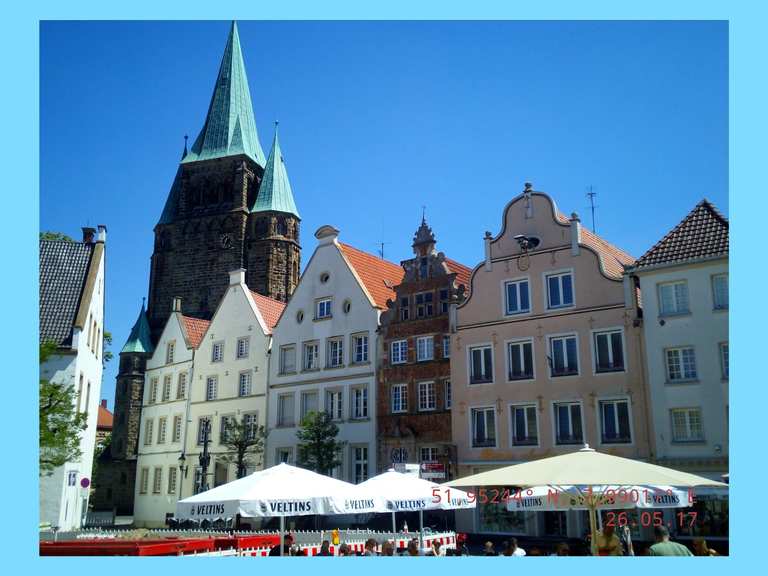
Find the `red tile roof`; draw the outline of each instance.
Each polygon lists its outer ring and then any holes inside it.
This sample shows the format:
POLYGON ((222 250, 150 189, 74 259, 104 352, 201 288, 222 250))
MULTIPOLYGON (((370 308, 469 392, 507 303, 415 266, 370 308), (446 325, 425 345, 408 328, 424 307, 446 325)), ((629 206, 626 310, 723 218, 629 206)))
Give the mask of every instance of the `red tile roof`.
POLYGON ((373 300, 376 307, 382 309, 387 309, 386 303, 388 299, 395 299, 396 295, 392 287, 401 283, 405 272, 401 266, 343 243, 338 243, 341 251, 373 300))
POLYGON ((210 321, 186 316, 182 315, 182 319, 184 323, 184 326, 192 348, 197 349, 199 346, 210 324, 210 321))
MULTIPOLYGON (((634 257, 606 241, 602 238, 583 226, 581 227, 581 239, 583 244, 595 250, 600 257, 605 271, 608 275, 618 279, 623 276, 624 266, 632 265, 635 261, 634 257)), ((569 218, 558 211, 557 216, 558 221, 564 224, 570 224, 569 218)))
POLYGON ((674 228, 634 263, 637 269, 656 265, 676 263, 720 256, 727 256, 729 251, 729 222, 708 200, 704 199, 674 228))
POLYGON ((101 403, 98 408, 97 423, 97 429, 104 429, 111 430, 113 426, 113 414, 101 403))
POLYGON ((257 293, 253 291, 250 291, 255 303, 268 327, 270 331, 275 327, 286 305, 285 303, 273 299, 257 293))
POLYGON ((464 285, 467 290, 468 290, 470 286, 469 282, 472 270, 468 267, 460 263, 446 257, 445 261, 451 273, 456 273, 456 285, 464 285))

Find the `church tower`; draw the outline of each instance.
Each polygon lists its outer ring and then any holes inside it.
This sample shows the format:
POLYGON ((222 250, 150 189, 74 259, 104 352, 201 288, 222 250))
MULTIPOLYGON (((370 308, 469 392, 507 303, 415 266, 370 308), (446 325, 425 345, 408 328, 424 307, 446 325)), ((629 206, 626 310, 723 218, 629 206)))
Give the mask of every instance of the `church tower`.
POLYGON ((298 218, 276 138, 270 158, 274 165, 270 170, 259 141, 237 27, 233 22, 229 35, 204 125, 190 149, 186 147, 160 219, 155 228, 154 250, 151 261, 148 314, 153 340, 157 339, 170 313, 173 298, 182 297, 189 315, 206 319, 211 317, 226 289, 229 271, 243 267, 248 269, 247 281, 251 288, 267 296, 285 301, 293 291, 299 263, 298 218), (263 192, 271 197, 285 198, 284 185, 293 211, 284 216, 279 207, 267 212, 260 207, 274 204, 270 199, 262 201, 260 188, 265 177, 271 180, 263 192), (267 219, 255 217, 254 209, 267 219))

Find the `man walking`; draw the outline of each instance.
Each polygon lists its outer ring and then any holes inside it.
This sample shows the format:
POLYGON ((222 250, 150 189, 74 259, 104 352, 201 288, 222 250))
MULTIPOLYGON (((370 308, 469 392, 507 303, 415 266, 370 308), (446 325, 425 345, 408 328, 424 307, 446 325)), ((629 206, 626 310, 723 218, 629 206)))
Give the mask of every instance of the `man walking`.
POLYGON ((670 541, 669 530, 664 526, 658 526, 654 528, 654 535, 656 543, 650 547, 649 552, 650 556, 691 556, 693 555, 687 547, 679 543, 670 541))

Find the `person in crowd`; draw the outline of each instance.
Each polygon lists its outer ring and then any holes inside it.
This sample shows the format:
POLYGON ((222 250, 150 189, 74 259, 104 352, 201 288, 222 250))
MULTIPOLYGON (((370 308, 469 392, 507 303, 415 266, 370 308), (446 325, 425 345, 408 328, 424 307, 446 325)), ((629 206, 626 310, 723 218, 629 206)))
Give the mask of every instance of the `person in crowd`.
POLYGON ((718 553, 713 549, 708 547, 706 540, 703 538, 695 538, 693 541, 693 552, 694 556, 718 556, 718 553))
POLYGON ((554 555, 557 556, 570 556, 570 550, 569 545, 565 542, 561 542, 556 545, 554 555))
POLYGON ((338 556, 351 556, 352 554, 350 548, 347 543, 342 543, 339 547, 338 552, 338 556))
POLYGON ((484 546, 484 550, 483 555, 486 556, 497 556, 497 554, 495 550, 493 542, 489 541, 487 541, 484 546))
POLYGON ((521 557, 526 555, 525 550, 518 546, 517 538, 512 538, 509 540, 504 542, 503 545, 502 556, 516 556, 521 557))
POLYGON ((623 550, 619 536, 615 532, 614 525, 605 523, 602 531, 597 531, 595 536, 597 549, 597 555, 602 556, 623 556, 623 550))
POLYGON ((532 547, 527 554, 527 556, 543 556, 543 554, 541 550, 537 547, 532 547))
POLYGON ((445 548, 441 546, 441 543, 437 540, 433 540, 431 546, 432 550, 431 551, 431 556, 445 556, 445 548))
POLYGON ((382 543, 381 550, 381 556, 394 556, 395 551, 393 542, 386 540, 382 543))
POLYGON ((376 556, 377 554, 376 549, 378 545, 377 541, 373 538, 369 538, 365 543, 364 547, 364 551, 363 556, 376 556))
MULTIPOLYGON (((283 538, 283 555, 287 556, 291 555, 292 546, 294 542, 294 538, 292 534, 286 533, 283 538)), ((280 548, 279 544, 272 547, 270 551, 269 556, 281 556, 280 548)))
POLYGON ((648 553, 652 556, 691 556, 693 555, 687 547, 679 543, 671 541, 668 528, 662 525, 654 527, 654 535, 655 543, 650 548, 648 553))
POLYGON ((317 555, 320 556, 331 556, 330 547, 330 542, 327 540, 323 540, 321 544, 320 550, 317 555))
POLYGON ((421 556, 418 539, 414 538, 415 539, 410 540, 408 544, 407 551, 408 556, 421 556))

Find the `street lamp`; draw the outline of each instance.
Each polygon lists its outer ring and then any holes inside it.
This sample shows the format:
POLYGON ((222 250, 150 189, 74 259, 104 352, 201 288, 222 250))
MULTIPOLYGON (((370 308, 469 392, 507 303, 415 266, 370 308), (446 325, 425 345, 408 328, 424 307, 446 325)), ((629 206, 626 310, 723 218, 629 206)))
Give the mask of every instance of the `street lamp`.
POLYGON ((210 463, 210 455, 208 451, 208 447, 210 439, 211 424, 210 419, 207 418, 202 420, 203 448, 199 457, 200 473, 199 488, 198 493, 203 492, 208 490, 207 479, 208 471, 208 467, 210 463))

